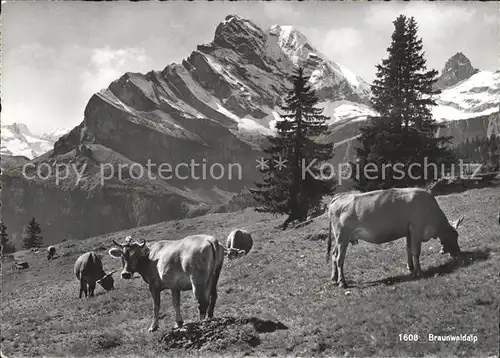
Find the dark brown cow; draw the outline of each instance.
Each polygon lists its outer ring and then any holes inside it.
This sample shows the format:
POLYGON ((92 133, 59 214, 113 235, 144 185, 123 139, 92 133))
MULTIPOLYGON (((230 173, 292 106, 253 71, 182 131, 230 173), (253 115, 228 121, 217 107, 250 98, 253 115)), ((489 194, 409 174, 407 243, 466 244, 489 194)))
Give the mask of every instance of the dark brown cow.
POLYGON ((118 269, 106 274, 103 268, 102 262, 98 255, 94 252, 87 252, 79 257, 75 263, 74 268, 74 272, 77 278, 80 282, 80 287, 79 298, 81 298, 83 292, 87 297, 87 285, 88 287, 88 292, 90 297, 94 297, 94 292, 97 282, 107 291, 114 289, 114 281, 112 276, 118 269))

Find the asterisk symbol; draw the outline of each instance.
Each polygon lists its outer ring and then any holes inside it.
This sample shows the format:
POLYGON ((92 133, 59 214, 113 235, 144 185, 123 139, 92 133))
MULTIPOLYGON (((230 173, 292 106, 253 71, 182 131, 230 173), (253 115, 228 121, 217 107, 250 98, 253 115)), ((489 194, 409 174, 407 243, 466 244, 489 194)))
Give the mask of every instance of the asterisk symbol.
POLYGON ((287 167, 287 166, 284 164, 288 162, 288 160, 284 159, 280 156, 277 160, 275 158, 274 162, 276 165, 278 170, 280 170, 280 171, 287 167))
POLYGON ((269 169, 269 163, 268 165, 269 160, 262 157, 256 160, 258 164, 257 164, 256 168, 258 168, 260 170, 264 170, 269 169))

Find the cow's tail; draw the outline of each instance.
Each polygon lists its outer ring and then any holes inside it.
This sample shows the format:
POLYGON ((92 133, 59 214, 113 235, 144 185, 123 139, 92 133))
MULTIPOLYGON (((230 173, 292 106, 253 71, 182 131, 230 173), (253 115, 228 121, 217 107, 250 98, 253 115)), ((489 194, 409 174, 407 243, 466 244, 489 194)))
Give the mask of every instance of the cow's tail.
POLYGON ((223 249, 224 249, 217 240, 214 238, 209 240, 213 252, 214 258, 214 263, 211 268, 209 277, 208 282, 208 286, 211 292, 215 291, 217 285, 224 258, 223 249), (222 250, 219 250, 220 247, 222 250))
POLYGON ((332 222, 330 214, 328 210, 328 218, 329 216, 328 224, 329 228, 328 232, 327 249, 326 262, 329 263, 330 259, 330 255, 332 243, 332 222))
POLYGON ((335 195, 334 195, 327 208, 326 212, 328 216, 329 228, 327 246, 327 251, 326 260, 327 264, 330 260, 330 256, 332 243, 332 219, 333 215, 332 210, 332 206, 339 198, 343 197, 347 194, 345 193, 339 193, 335 195))

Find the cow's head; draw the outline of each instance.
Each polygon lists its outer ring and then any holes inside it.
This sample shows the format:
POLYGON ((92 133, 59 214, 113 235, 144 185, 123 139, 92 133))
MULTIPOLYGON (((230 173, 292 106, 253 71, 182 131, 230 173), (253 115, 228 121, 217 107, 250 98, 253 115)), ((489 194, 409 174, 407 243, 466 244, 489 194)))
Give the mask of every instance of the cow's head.
POLYGON ((117 270, 114 270, 95 282, 99 283, 106 291, 114 290, 114 280, 112 276, 117 270))
POLYGON ((461 216, 460 218, 455 221, 451 221, 447 231, 440 236, 440 240, 442 245, 441 254, 449 253, 453 257, 457 257, 461 252, 460 248, 458 244, 458 233, 457 229, 462 222, 465 216, 461 216))
POLYGON ((241 250, 233 248, 228 248, 226 249, 225 250, 225 255, 229 258, 227 259, 235 260, 233 259, 238 259, 246 255, 246 252, 243 250, 241 250))
POLYGON ((114 244, 120 248, 113 248, 109 250, 109 255, 115 258, 121 258, 122 260, 123 270, 120 276, 124 279, 128 279, 132 278, 133 274, 138 271, 138 269, 141 259, 148 254, 143 250, 148 247, 146 245, 145 247, 146 241, 143 239, 142 243, 131 242, 131 238, 129 235, 125 240, 125 244, 120 244, 113 240, 114 244))

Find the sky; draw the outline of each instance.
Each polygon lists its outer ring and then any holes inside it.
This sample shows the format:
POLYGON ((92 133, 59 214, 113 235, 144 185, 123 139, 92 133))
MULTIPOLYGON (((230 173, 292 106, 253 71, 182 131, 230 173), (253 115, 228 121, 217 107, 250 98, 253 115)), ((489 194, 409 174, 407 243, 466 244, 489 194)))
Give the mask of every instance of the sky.
POLYGON ((47 133, 62 128, 71 128, 82 122, 86 104, 92 95, 126 72, 146 72, 162 69, 172 62, 179 63, 201 44, 212 42, 216 26, 230 13, 250 20, 265 30, 274 24, 292 25, 303 33, 314 47, 335 62, 345 65, 355 73, 370 83, 374 78, 377 64, 386 57, 395 18, 400 14, 414 16, 419 26, 418 35, 422 37, 427 60, 427 66, 440 71, 447 59, 457 52, 463 52, 477 69, 493 71, 499 70, 500 32, 500 3, 451 1, 437 2, 286 2, 282 1, 264 2, 117 2, 47 2, 2 2, 1 20, 2 24, 2 123, 24 122, 35 134, 47 133))

